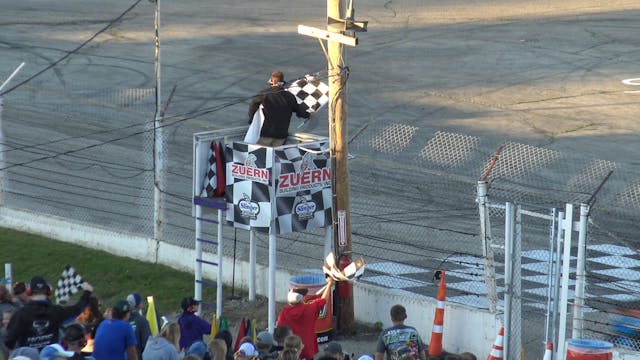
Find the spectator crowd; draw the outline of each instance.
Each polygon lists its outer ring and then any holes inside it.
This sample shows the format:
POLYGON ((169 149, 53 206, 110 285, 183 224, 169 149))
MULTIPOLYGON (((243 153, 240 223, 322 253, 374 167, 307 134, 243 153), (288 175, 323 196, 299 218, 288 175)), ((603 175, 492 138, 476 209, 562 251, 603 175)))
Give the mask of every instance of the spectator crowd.
POLYGON ((278 317, 278 322, 273 332, 261 331, 254 336, 247 336, 234 339, 229 329, 219 329, 198 315, 199 302, 191 297, 185 297, 181 303, 182 312, 175 321, 165 321, 155 336, 146 317, 142 315, 143 297, 136 291, 103 309, 99 299, 93 295, 93 288, 87 281, 81 284, 82 293, 77 303, 66 306, 57 305, 49 301, 53 291, 44 278, 35 275, 28 284, 19 282, 10 287, 0 284, 0 313, 2 320, 0 331, 0 360, 52 360, 63 359, 130 360, 331 360, 476 360, 474 354, 444 354, 438 357, 429 357, 420 336, 415 328, 404 324, 407 315, 404 307, 400 305, 391 306, 390 314, 393 326, 383 330, 372 353, 358 356, 344 352, 340 343, 333 340, 320 349, 315 336, 315 320, 324 307, 333 281, 328 279, 327 286, 321 296, 309 301, 305 298, 307 290, 303 288, 291 289, 288 295, 288 304, 283 307, 278 317))

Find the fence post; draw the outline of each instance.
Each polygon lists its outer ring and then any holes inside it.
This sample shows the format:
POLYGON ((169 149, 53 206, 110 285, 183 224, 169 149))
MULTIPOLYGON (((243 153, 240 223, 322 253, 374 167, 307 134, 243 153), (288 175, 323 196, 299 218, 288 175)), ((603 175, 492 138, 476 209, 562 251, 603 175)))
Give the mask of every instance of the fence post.
POLYGON ((275 220, 272 218, 269 230, 269 235, 268 256, 269 260, 268 287, 268 331, 272 334, 275 327, 276 320, 276 310, 275 305, 276 293, 275 289, 276 285, 276 245, 277 247, 275 220))
POLYGON ((6 177, 5 166, 5 154, 4 156, 5 149, 4 145, 5 143, 3 130, 3 126, 2 115, 4 103, 3 102, 3 95, 2 91, 17 74, 22 68, 26 64, 23 61, 12 73, 0 86, 0 206, 4 206, 4 193, 7 189, 6 177))
MULTIPOLYGON (((195 277, 195 281, 194 298, 197 300, 203 300, 202 295, 202 282, 203 278, 202 273, 202 262, 197 260, 201 260, 203 255, 202 246, 202 242, 199 240, 203 238, 202 231, 202 221, 200 220, 202 217, 202 205, 195 205, 196 218, 195 227, 195 252, 196 258, 194 272, 195 277)), ((201 305, 199 305, 198 310, 198 314, 201 314, 201 305)))
POLYGON ((507 359, 521 359, 522 350, 522 316, 521 265, 522 239, 522 217, 521 206, 517 205, 515 209, 514 238, 512 249, 511 288, 511 323, 509 335, 509 340, 510 348, 507 348, 508 352, 507 359))
POLYGON ((249 232, 249 259, 250 271, 248 292, 248 301, 255 301, 256 291, 256 285, 255 287, 256 279, 256 260, 257 262, 256 255, 256 241, 255 230, 251 229, 249 232))
POLYGON ((580 215, 578 239, 578 246, 576 272, 576 278, 573 315, 572 338, 582 338, 583 332, 583 326, 585 295, 586 270, 585 268, 587 225, 589 210, 589 205, 582 203, 580 209, 580 215))
POLYGON ((222 299, 223 286, 223 230, 224 210, 218 209, 217 217, 218 221, 217 226, 217 261, 218 265, 217 270, 217 277, 216 306, 216 319, 221 319, 222 313, 222 308, 223 298, 222 299))
POLYGON ((490 313, 497 313, 497 299, 496 281, 494 257, 492 246, 492 242, 490 224, 490 219, 488 209, 488 201, 487 197, 488 187, 488 182, 482 180, 477 182, 477 198, 479 210, 480 224, 480 229, 484 261, 485 275, 485 280, 487 291, 488 309, 490 313))
POLYGON ((505 205, 505 262, 504 281, 505 285, 504 290, 504 341, 503 346, 506 351, 506 360, 510 359, 510 338, 512 333, 511 320, 513 285, 513 257, 514 235, 514 207, 512 203, 508 202, 505 205))
POLYGON ((11 291, 13 285, 12 268, 12 263, 5 263, 5 274, 4 278, 6 282, 6 286, 9 291, 11 291))
POLYGON ((553 349, 557 349, 558 343, 559 343, 557 330, 559 306, 561 273, 560 269, 561 259, 561 250, 563 242, 563 225, 564 213, 563 211, 559 211, 555 220, 557 228, 556 237, 556 245, 554 261, 555 262, 553 278, 553 299, 552 309, 553 313, 551 325, 551 337, 556 345, 553 349))
POLYGON ((557 347, 558 351, 557 356, 558 360, 564 360, 566 356, 565 349, 566 331, 568 298, 570 271, 571 245, 573 222, 573 204, 566 204, 565 209, 565 218, 563 222, 564 240, 562 267, 561 277, 562 282, 559 307, 560 306, 558 341, 557 347))

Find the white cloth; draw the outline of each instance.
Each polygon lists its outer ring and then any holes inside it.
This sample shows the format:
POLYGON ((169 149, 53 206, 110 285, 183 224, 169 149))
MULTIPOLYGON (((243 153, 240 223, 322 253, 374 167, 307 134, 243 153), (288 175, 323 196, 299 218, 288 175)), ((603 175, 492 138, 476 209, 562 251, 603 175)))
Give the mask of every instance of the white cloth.
POLYGON ((256 144, 260 136, 261 129, 263 125, 264 121, 263 105, 260 105, 258 109, 255 113, 253 117, 252 121, 246 134, 244 138, 244 142, 252 144, 256 144))

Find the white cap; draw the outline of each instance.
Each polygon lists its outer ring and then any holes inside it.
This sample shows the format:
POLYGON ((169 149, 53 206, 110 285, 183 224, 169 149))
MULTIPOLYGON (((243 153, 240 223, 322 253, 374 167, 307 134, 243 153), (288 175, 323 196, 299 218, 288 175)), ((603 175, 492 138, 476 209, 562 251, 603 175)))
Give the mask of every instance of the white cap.
POLYGON ((244 342, 246 343, 241 344, 239 348, 238 352, 242 352, 248 357, 258 356, 258 353, 255 348, 253 344, 248 342, 244 342))

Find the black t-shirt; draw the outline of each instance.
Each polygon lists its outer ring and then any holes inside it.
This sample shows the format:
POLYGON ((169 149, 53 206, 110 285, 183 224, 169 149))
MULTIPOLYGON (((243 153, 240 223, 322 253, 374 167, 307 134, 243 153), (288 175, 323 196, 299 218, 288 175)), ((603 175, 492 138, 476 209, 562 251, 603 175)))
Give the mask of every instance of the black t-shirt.
POLYGON ((263 106, 265 119, 260 134, 261 137, 269 137, 281 139, 287 137, 292 114, 294 113, 301 118, 309 118, 310 114, 306 112, 304 107, 297 103, 296 97, 282 86, 262 90, 253 100, 250 106, 249 113, 249 121, 262 103, 263 106))
POLYGON ((91 293, 86 291, 75 305, 64 307, 52 304, 47 300, 30 301, 14 313, 7 327, 7 336, 5 342, 8 348, 12 349, 16 347, 28 346, 40 350, 46 346, 57 342, 63 321, 77 316, 87 304, 91 293))

